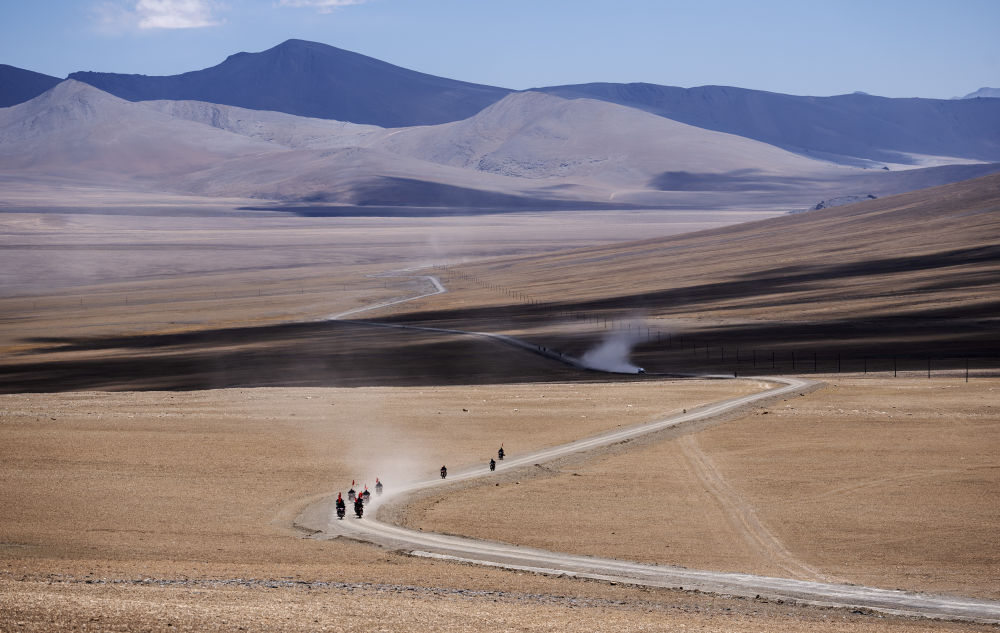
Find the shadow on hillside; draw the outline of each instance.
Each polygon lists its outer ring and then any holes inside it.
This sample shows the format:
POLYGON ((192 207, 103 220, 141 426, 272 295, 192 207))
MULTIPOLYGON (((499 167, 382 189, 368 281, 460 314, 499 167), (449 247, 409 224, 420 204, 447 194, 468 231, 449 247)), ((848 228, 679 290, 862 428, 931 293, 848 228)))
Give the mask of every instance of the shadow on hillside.
POLYGON ((816 182, 812 179, 797 177, 778 178, 755 169, 742 169, 723 173, 706 173, 683 171, 671 171, 663 172, 651 179, 647 185, 651 188, 662 191, 705 191, 728 192, 773 191, 804 189, 816 190, 816 182))
MULTIPOLYGON (((981 289, 996 284, 995 274, 981 265, 1000 261, 1000 245, 824 267, 790 267, 746 275, 744 279, 580 302, 547 302, 407 313, 377 319, 388 322, 442 325, 459 329, 497 332, 541 328, 527 338, 538 344, 569 355, 579 356, 605 334, 609 325, 645 311, 668 315, 675 311, 712 316, 714 311, 774 306, 779 308, 825 301, 834 306, 843 280, 902 272, 933 271, 921 288, 911 283, 907 290, 918 296, 937 290, 972 289, 984 298, 976 302, 965 299, 949 304, 945 293, 936 307, 895 311, 894 315, 852 315, 811 322, 780 321, 704 326, 685 332, 647 332, 633 353, 633 360, 650 371, 743 373, 749 368, 793 372, 837 366, 848 372, 875 358, 958 367, 972 358, 984 366, 1000 365, 1000 300, 981 289), (592 323, 591 329, 560 328, 560 324, 579 320, 592 323), (972 272, 962 265, 978 265, 972 272)), ((367 326, 360 322, 316 322, 144 336, 39 339, 29 342, 44 346, 0 364, 0 393, 78 390, 189 390, 245 386, 428 386, 603 379, 607 375, 583 373, 522 350, 476 337, 367 326)), ((871 298, 885 300, 885 282, 870 285, 871 298)), ((851 300, 864 299, 863 290, 851 289, 851 300)))
MULTIPOLYGON (((595 300, 566 302, 551 298, 533 309, 518 304, 421 312, 419 318, 426 321, 494 321, 499 318, 545 318, 546 313, 577 312, 586 313, 617 312, 621 314, 657 311, 668 313, 676 309, 711 311, 721 309, 794 305, 798 300, 787 296, 792 293, 822 291, 826 282, 830 295, 837 295, 839 286, 845 280, 916 271, 935 271, 935 277, 920 287, 910 287, 910 292, 918 292, 987 286, 996 283, 996 276, 990 271, 970 272, 954 268, 958 266, 1000 262, 1000 245, 954 250, 931 254, 848 263, 832 266, 792 266, 748 273, 741 279, 668 289, 660 291, 622 295, 595 300), (726 302, 723 308, 717 307, 720 302, 726 302), (732 303, 742 298, 744 303, 732 303)), ((979 318, 994 315, 1000 300, 975 304, 963 303, 931 318, 979 318)), ((879 285, 869 296, 852 290, 851 299, 884 297, 884 285, 879 285)), ((413 316, 403 314, 381 319, 387 321, 409 321, 413 316)), ((812 303, 817 301, 815 295, 801 301, 812 303)))
POLYGON ((771 322, 706 328, 691 335, 672 336, 668 341, 641 341, 632 355, 633 361, 652 371, 734 374, 763 373, 798 374, 814 372, 829 373, 871 372, 892 370, 911 371, 962 369, 970 364, 977 369, 1000 369, 1000 340, 994 323, 974 318, 954 319, 947 317, 944 310, 928 310, 888 317, 845 319, 817 322, 771 322))
POLYGON ((536 382, 588 378, 554 361, 478 338, 426 333, 337 322, 327 322, 213 330, 179 334, 72 339, 54 338, 33 341, 51 346, 0 367, 0 393, 80 390, 194 390, 233 387, 378 386, 420 386, 536 382))

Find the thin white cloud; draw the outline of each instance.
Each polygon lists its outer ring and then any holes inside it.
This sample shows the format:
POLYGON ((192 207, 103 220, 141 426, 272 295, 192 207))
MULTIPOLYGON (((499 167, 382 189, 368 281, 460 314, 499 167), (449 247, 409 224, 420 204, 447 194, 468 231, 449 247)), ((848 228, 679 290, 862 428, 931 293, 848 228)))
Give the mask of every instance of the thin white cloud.
POLYGON ((135 7, 135 12, 138 18, 138 28, 143 29, 173 29, 196 28, 218 25, 220 22, 213 17, 211 4, 205 0, 138 0, 135 7))
POLYGON ((364 4, 370 0, 280 0, 277 6, 298 7, 310 7, 319 8, 321 12, 328 13, 339 7, 364 4))
POLYGON ((215 0, 142 0, 112 1, 107 0, 91 7, 91 14, 98 29, 108 34, 120 34, 135 30, 180 29, 199 28, 217 25, 222 22, 213 15, 217 7, 215 0))

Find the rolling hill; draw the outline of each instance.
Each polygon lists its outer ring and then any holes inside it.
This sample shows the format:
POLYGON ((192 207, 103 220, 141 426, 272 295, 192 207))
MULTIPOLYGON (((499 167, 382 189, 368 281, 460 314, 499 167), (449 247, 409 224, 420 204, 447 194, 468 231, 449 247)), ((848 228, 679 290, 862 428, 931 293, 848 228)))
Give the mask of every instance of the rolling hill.
POLYGON ((23 177, 44 174, 78 179, 84 182, 119 182, 141 189, 158 188, 166 179, 178 174, 201 170, 221 161, 250 153, 270 153, 281 149, 272 144, 176 118, 142 105, 130 103, 79 82, 67 80, 31 101, 0 111, 0 168, 7 174, 19 174, 23 177))
MULTIPOLYGON (((144 190, 158 187, 170 192, 346 204, 434 204, 483 206, 546 206, 563 203, 628 203, 628 197, 637 190, 668 204, 675 192, 649 186, 664 170, 723 177, 735 172, 746 175, 736 193, 742 198, 762 190, 772 196, 775 189, 812 201, 814 181, 828 181, 857 171, 807 159, 755 141, 692 127, 626 107, 592 100, 567 100, 538 93, 515 93, 466 120, 448 124, 391 129, 192 101, 129 102, 72 79, 31 101, 0 111, 0 167, 8 174, 74 177, 87 183, 124 182, 144 190)), ((688 198, 701 192, 686 190, 688 198)))
POLYGON ((945 100, 929 99, 892 99, 859 93, 829 97, 797 96, 720 86, 706 86, 688 89, 640 83, 631 84, 593 83, 589 84, 539 88, 543 92, 567 98, 597 99, 636 108, 695 126, 751 138, 794 152, 847 164, 862 164, 866 161, 906 165, 931 165, 939 162, 1000 161, 1000 99, 945 100))
POLYGON ((694 208, 776 205, 801 209, 838 196, 883 195, 961 179, 998 169, 998 165, 967 165, 893 172, 846 167, 804 157, 758 141, 683 124, 633 108, 590 99, 566 99, 534 92, 514 93, 462 122, 392 129, 193 101, 127 101, 75 80, 67 80, 33 100, 0 110, 0 171, 24 183, 36 178, 70 180, 89 186, 116 186, 125 190, 249 198, 313 204, 527 208, 634 206, 694 208))
MULTIPOLYGON (((543 87, 533 90, 570 99, 587 98, 623 105, 694 126, 750 138, 811 157, 852 165, 929 166, 952 163, 1000 161, 1000 99, 945 100, 884 98, 860 93, 828 97, 799 96, 722 86, 683 88, 645 83, 592 83, 543 87)), ((130 101, 161 100, 192 100, 387 127, 441 124, 466 119, 507 96, 512 90, 446 79, 409 70, 328 45, 298 40, 289 40, 261 53, 237 53, 214 67, 172 76, 151 76, 79 71, 69 76, 130 101)))
POLYGON ((153 76, 92 72, 74 72, 68 78, 84 82, 129 101, 162 100, 194 100, 261 110, 270 110, 304 116, 391 127, 435 124, 467 118, 510 92, 505 89, 452 80, 412 71, 365 56, 323 44, 292 39, 260 53, 236 53, 214 67, 172 76, 153 76))
POLYGON ((636 190, 648 190, 663 173, 698 174, 705 179, 732 178, 732 174, 742 174, 740 191, 814 188, 816 180, 834 179, 851 171, 799 156, 764 143, 694 127, 637 110, 590 99, 568 100, 534 92, 514 93, 466 120, 437 126, 409 128, 385 136, 371 145, 392 154, 408 156, 439 164, 519 179, 562 182, 604 187, 617 198, 636 190))

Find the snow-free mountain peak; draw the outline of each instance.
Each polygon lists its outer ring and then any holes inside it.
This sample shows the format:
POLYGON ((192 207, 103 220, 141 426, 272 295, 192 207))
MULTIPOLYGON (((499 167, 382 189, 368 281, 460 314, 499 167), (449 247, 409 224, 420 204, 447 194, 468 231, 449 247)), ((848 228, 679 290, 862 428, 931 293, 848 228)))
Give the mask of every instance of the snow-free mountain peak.
POLYGON ((212 68, 171 76, 158 77, 89 72, 74 73, 69 76, 129 100, 194 100, 261 110, 270 110, 305 116, 391 127, 440 123, 468 117, 507 94, 509 90, 437 77, 399 67, 373 58, 327 45, 299 40, 289 40, 270 49, 257 53, 237 53, 212 68))
POLYGON ((1000 98, 1000 88, 983 87, 962 97, 956 97, 956 99, 994 98, 1000 98))

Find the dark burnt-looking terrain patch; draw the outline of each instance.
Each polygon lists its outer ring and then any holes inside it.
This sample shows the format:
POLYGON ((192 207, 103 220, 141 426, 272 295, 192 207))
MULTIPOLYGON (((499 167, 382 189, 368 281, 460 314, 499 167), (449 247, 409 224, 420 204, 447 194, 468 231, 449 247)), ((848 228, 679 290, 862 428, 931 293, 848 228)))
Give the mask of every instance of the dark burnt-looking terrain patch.
POLYGON ((231 387, 366 386, 419 386, 534 382, 572 379, 582 375, 554 361, 476 338, 369 326, 337 321, 221 329, 176 334, 83 338, 50 338, 31 342, 49 346, 25 358, 0 365, 0 393, 82 390, 193 390, 231 387))

